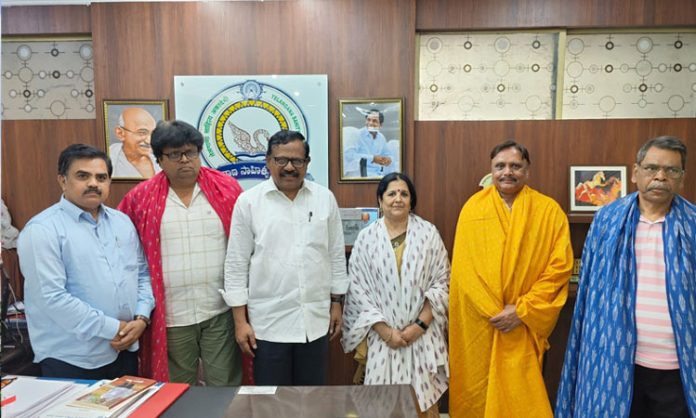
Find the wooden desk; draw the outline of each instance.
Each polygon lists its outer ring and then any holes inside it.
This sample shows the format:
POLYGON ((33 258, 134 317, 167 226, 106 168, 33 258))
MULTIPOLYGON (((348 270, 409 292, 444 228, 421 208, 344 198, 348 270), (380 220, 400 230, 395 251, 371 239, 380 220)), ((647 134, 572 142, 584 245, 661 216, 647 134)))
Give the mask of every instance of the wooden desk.
POLYGON ((198 417, 215 418, 232 417, 277 418, 371 417, 390 418, 417 418, 416 405, 409 385, 354 385, 344 386, 278 387, 275 395, 236 395, 239 387, 192 387, 179 398, 162 416, 168 418, 183 418, 198 417))

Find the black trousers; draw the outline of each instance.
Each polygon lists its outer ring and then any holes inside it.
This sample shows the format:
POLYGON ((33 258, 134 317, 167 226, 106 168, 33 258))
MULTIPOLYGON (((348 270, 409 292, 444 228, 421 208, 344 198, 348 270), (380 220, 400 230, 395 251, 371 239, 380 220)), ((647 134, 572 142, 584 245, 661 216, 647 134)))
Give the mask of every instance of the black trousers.
POLYGON ((328 334, 314 341, 305 343, 278 343, 256 340, 257 345, 254 361, 254 380, 256 385, 265 386, 313 386, 326 384, 328 363, 328 334))
POLYGON ((43 377, 48 377, 94 380, 112 379, 126 375, 138 376, 138 357, 137 352, 121 351, 115 361, 104 366, 94 369, 89 369, 81 368, 57 359, 51 358, 46 358, 40 362, 43 377))
POLYGON ((689 414, 680 375, 680 370, 658 370, 635 365, 633 395, 630 418, 689 418, 689 414))

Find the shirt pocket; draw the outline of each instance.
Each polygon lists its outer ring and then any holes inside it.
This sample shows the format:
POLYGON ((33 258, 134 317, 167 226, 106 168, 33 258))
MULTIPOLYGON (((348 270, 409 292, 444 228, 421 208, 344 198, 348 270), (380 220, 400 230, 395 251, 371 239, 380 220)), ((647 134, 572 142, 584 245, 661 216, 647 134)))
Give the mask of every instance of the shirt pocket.
POLYGON ((329 238, 328 217, 317 216, 317 217, 311 219, 304 231, 305 243, 309 253, 310 257, 317 258, 321 261, 328 250, 329 238))
POLYGON ((224 227, 220 219, 217 215, 217 213, 211 210, 206 213, 207 217, 202 220, 203 231, 202 231, 206 238, 211 239, 225 239, 225 234, 224 227))

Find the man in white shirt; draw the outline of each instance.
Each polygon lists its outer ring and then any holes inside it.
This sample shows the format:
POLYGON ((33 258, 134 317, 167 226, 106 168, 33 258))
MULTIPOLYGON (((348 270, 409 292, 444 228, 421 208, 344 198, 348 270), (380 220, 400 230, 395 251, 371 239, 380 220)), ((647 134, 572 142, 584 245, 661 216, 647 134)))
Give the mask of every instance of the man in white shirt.
POLYGON ((268 143, 266 162, 272 178, 243 193, 235 205, 225 264, 225 300, 233 309, 236 340, 243 352, 254 357, 254 380, 256 385, 321 385, 326 383, 328 360, 328 343, 340 334, 342 322, 342 300, 348 286, 342 226, 336 201, 330 190, 305 179, 309 158, 309 146, 300 132, 282 130, 272 136, 268 143))
POLYGON ((381 177, 394 171, 394 167, 390 167, 395 157, 389 148, 387 140, 380 130, 384 121, 384 114, 377 109, 371 109, 365 117, 365 126, 358 131, 357 136, 357 141, 345 150, 344 164, 347 170, 351 170, 360 171, 360 177, 381 177))

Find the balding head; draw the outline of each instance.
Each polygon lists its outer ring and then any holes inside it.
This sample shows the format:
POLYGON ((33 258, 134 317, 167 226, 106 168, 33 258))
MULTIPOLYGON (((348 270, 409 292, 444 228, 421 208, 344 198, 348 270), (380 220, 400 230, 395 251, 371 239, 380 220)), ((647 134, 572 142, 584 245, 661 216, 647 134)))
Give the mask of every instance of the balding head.
POLYGON ((150 141, 150 136, 156 125, 156 122, 152 115, 145 109, 137 107, 130 107, 124 109, 119 118, 119 123, 115 130, 115 135, 123 144, 123 151, 128 156, 145 155, 149 156, 151 154, 150 141))

